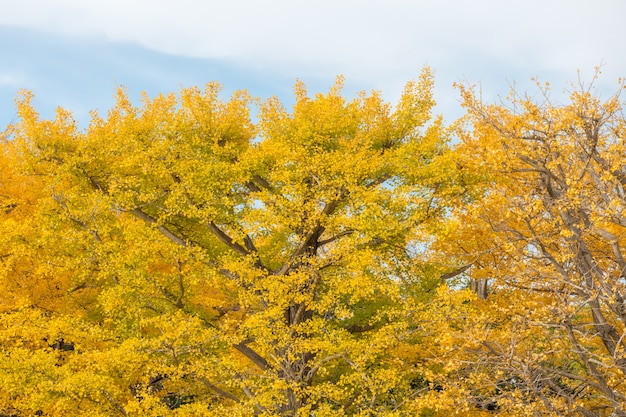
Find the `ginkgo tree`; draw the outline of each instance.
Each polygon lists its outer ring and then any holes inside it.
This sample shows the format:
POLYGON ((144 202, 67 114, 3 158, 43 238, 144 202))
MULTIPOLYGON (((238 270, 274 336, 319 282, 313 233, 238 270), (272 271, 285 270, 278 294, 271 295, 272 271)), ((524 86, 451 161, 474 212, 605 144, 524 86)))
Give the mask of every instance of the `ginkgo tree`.
POLYGON ((87 129, 81 132, 69 113, 59 108, 55 119, 42 121, 31 104, 31 95, 25 92, 18 101, 19 121, 7 129, 2 146, 2 162, 0 242, 3 286, 8 286, 1 309, 0 407, 6 415, 155 415, 359 415, 416 413, 411 399, 424 392, 423 374, 415 364, 420 354, 414 336, 423 330, 418 313, 442 282, 439 276, 457 264, 430 265, 420 254, 444 228, 450 205, 467 195, 470 176, 460 175, 448 145, 449 133, 438 118, 433 118, 432 75, 426 69, 418 81, 409 83, 393 108, 376 92, 349 100, 342 97, 342 79, 327 93, 310 97, 302 83, 296 84, 294 110, 287 110, 276 97, 260 103, 257 123, 249 115, 257 101, 241 90, 224 102, 218 83, 148 99, 136 108, 121 89, 116 104, 105 117, 94 113, 87 129))
POLYGON ((448 293, 437 302, 442 330, 449 335, 443 348, 448 354, 440 359, 450 369, 448 385, 461 385, 477 405, 492 409, 502 415, 553 415, 626 416, 626 365, 625 297, 626 291, 624 249, 626 234, 625 216, 626 148, 621 82, 617 94, 602 101, 589 85, 573 85, 567 104, 556 103, 547 84, 538 84, 538 94, 531 96, 512 91, 507 104, 484 103, 471 87, 460 88, 467 115, 459 133, 460 143, 456 150, 459 164, 482 181, 485 196, 453 209, 449 238, 439 241, 432 249, 466 261, 468 279, 488 284, 488 290, 480 293, 482 299, 463 304, 469 295, 448 293))
POLYGON ((295 105, 289 110, 275 97, 261 102, 241 90, 225 101, 217 83, 144 100, 137 108, 122 89, 106 117, 94 112, 89 127, 80 131, 70 113, 60 108, 53 120, 41 120, 25 91, 17 101, 19 118, 0 138, 0 415, 171 416, 255 415, 306 416, 365 415, 418 416, 467 415, 581 415, 597 417, 626 415, 624 299, 625 124, 620 94, 601 102, 591 87, 575 86, 567 104, 554 103, 547 86, 540 86, 540 99, 512 93, 508 105, 483 103, 469 86, 459 88, 467 114, 450 128, 433 116, 432 75, 426 69, 417 82, 409 82, 395 107, 375 92, 344 99, 341 77, 327 93, 310 96, 302 82, 295 85, 295 105))

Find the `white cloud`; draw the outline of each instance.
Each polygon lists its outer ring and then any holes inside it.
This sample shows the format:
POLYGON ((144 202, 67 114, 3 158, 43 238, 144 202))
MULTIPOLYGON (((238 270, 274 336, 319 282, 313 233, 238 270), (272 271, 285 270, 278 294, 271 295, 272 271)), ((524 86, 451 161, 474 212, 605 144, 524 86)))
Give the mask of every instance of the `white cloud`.
MULTIPOLYGON (((447 85, 445 95, 453 96, 450 83, 466 78, 470 81, 494 82, 500 88, 503 82, 524 81, 535 75, 556 74, 563 80, 572 80, 578 69, 589 75, 595 66, 605 62, 605 74, 611 83, 624 74, 626 55, 622 52, 626 30, 622 21, 626 11, 626 3, 621 0, 570 0, 566 2, 550 0, 248 0, 22 0, 3 5, 0 24, 13 25, 76 37, 93 37, 140 44, 151 49, 176 55, 221 59, 288 77, 331 77, 342 73, 352 81, 388 91, 398 91, 405 81, 416 76, 424 64, 432 65, 436 71, 437 82, 447 85)), ((440 102, 457 100, 446 96, 440 97, 440 102)))
POLYGON ((531 0, 521 1, 486 0, 469 2, 465 0, 384 1, 380 0, 238 0, 224 1, 180 0, 174 2, 166 0, 22 0, 3 7, 0 23, 16 25, 74 35, 103 36, 113 40, 132 41, 163 52, 200 57, 223 58, 267 65, 309 65, 316 69, 345 68, 355 72, 377 72, 418 65, 428 60, 453 63, 457 51, 473 50, 521 65, 549 65, 569 68, 574 63, 598 60, 597 56, 615 54, 625 33, 621 21, 626 5, 619 0, 598 0, 592 4, 587 1, 575 0, 564 2, 531 0), (598 53, 583 54, 591 50, 598 53))

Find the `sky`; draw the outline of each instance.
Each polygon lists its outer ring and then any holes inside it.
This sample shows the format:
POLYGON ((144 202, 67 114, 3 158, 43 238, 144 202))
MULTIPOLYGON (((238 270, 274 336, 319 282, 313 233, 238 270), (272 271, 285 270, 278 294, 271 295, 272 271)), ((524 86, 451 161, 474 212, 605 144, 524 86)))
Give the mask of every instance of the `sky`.
POLYGON ((397 101, 406 82, 417 78, 424 66, 430 66, 435 74, 437 110, 449 122, 462 115, 454 82, 479 85, 484 99, 492 102, 506 95, 514 84, 519 91, 532 90, 532 79, 549 82, 558 95, 580 79, 588 84, 598 66, 603 73, 595 85, 599 94, 606 98, 617 91, 619 77, 626 77, 626 0, 307 0, 0 0, 0 130, 16 119, 14 101, 20 88, 31 90, 35 96, 34 104, 43 117, 52 117, 57 106, 70 110, 82 126, 88 125, 90 111, 97 110, 103 115, 113 105, 116 87, 125 86, 136 105, 143 90, 149 95, 179 91, 181 87, 203 86, 211 80, 224 84, 224 97, 241 88, 260 98, 276 95, 286 104, 292 103, 295 80, 301 79, 312 93, 328 91, 339 74, 345 77, 344 95, 351 98, 360 91, 380 90, 387 101, 397 101))

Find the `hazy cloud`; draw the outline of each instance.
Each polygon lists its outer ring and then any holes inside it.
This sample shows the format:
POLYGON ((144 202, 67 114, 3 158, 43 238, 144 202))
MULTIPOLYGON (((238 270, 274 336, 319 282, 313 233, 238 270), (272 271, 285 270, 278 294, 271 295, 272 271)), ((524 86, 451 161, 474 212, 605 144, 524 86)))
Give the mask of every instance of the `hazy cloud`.
MULTIPOLYGON (((369 0, 247 0, 215 1, 189 0, 105 0, 23 0, 3 6, 0 23, 81 36, 101 36, 111 40, 135 42, 160 52, 206 58, 224 58, 263 65, 278 64, 312 66, 314 71, 341 68, 358 75, 391 71, 423 64, 425 60, 447 63, 454 62, 457 51, 474 50, 517 66, 559 69, 595 65, 602 60, 625 59, 614 54, 623 44, 622 18, 626 12, 626 3, 619 0, 571 1, 565 2, 532 0, 518 1, 484 0, 469 2, 465 0, 377 1, 369 0)), ((617 66, 624 62, 608 63, 617 66)))
POLYGON ((272 0, 177 0, 20 0, 3 5, 0 24, 62 35, 88 43, 116 42, 139 45, 154 51, 175 56, 219 61, 293 81, 296 77, 332 81, 335 75, 344 74, 354 84, 398 94, 405 82, 416 76, 425 64, 435 68, 439 91, 438 100, 445 105, 455 100, 451 84, 456 81, 482 82, 484 88, 506 94, 506 84, 514 81, 526 82, 533 76, 555 80, 573 80, 578 69, 589 77, 596 65, 604 64, 606 84, 613 85, 626 69, 626 56, 624 52, 626 3, 621 0, 570 0, 566 2, 551 0, 272 0))

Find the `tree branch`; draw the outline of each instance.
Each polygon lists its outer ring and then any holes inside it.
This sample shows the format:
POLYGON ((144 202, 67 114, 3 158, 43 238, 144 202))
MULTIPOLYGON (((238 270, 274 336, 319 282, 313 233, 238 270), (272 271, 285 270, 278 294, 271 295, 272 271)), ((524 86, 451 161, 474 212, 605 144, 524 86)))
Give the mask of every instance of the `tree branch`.
POLYGON ((237 350, 249 359, 262 370, 269 370, 270 368, 267 360, 260 355, 255 351, 242 342, 232 346, 237 350))
POLYGON ((150 224, 157 224, 157 229, 164 235, 169 239, 180 246, 187 247, 188 243, 180 237, 171 231, 167 227, 158 224, 156 219, 152 217, 138 208, 131 210, 128 212, 150 224))
POLYGON ((473 264, 474 263, 470 263, 450 272, 446 273, 440 275, 440 279, 443 281, 457 276, 461 274, 470 268, 473 264))
POLYGON ((234 401, 237 403, 241 403, 241 400, 232 394, 219 388, 203 377, 200 377, 197 379, 210 389, 217 393, 217 394, 234 401))
MULTIPOLYGON (((94 239, 100 243, 102 243, 102 240, 97 231, 90 229, 85 222, 74 217, 70 215, 69 209, 66 203, 60 196, 53 194, 52 197, 67 213, 69 219, 82 228, 90 233, 94 238, 94 239)), ((9 211, 7 214, 11 212, 9 211)))
POLYGON ((315 375, 324 363, 328 362, 335 359, 341 358, 343 357, 343 353, 338 353, 340 354, 336 354, 330 355, 322 359, 314 366, 309 369, 304 379, 304 382, 309 383, 312 381, 315 375))
POLYGON ((224 243, 233 250, 242 256, 246 256, 251 253, 239 244, 233 241, 233 239, 224 232, 214 223, 210 222, 208 226, 211 231, 220 241, 224 243))
POLYGON ((120 412, 123 416, 127 417, 128 415, 123 406, 119 402, 115 400, 111 394, 107 390, 103 389, 102 392, 107 399, 113 406, 116 410, 120 412))
POLYGON ((327 244, 331 243, 339 239, 344 236, 349 235, 355 232, 354 230, 345 230, 327 239, 318 242, 318 246, 323 246, 327 244))

